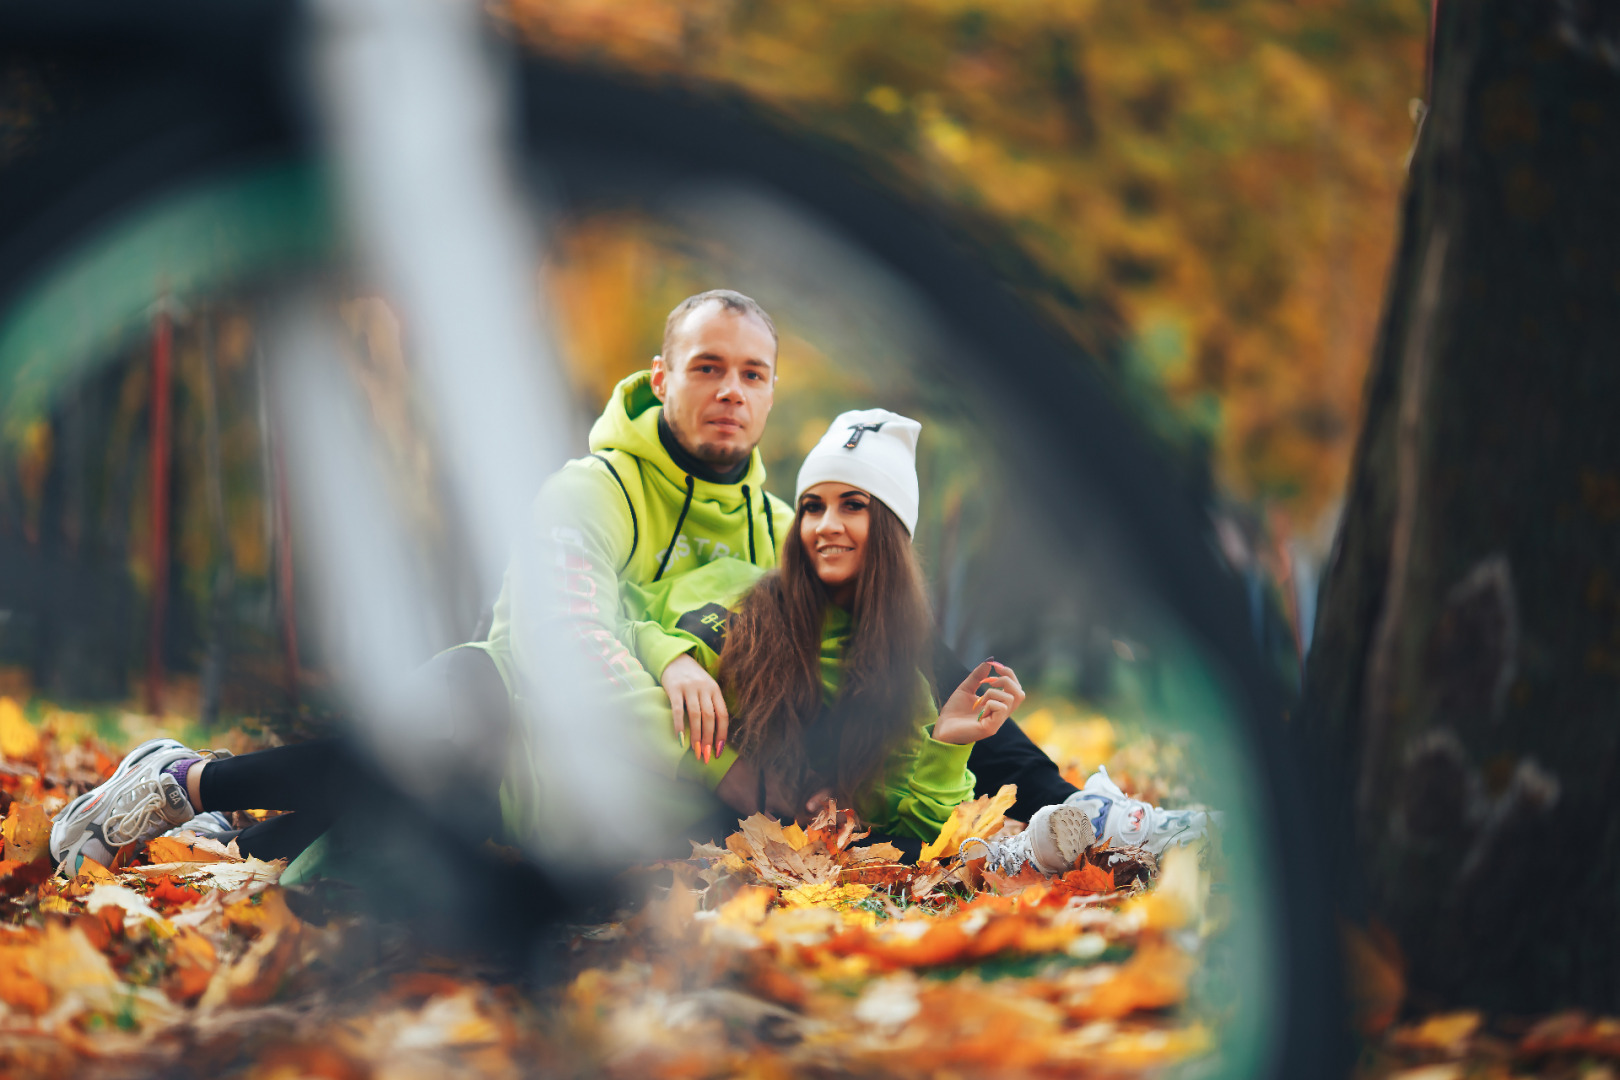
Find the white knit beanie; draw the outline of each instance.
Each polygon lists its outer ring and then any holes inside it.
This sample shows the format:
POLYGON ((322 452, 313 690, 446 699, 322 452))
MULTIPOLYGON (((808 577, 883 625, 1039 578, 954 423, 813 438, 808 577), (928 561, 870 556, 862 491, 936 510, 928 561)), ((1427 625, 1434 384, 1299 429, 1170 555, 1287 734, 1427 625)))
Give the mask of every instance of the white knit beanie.
POLYGON ((832 423, 827 432, 805 458, 798 475, 795 505, 809 487, 828 481, 843 482, 862 489, 881 501, 900 518, 908 533, 914 532, 919 509, 919 488, 915 464, 916 448, 921 429, 920 422, 883 409, 867 409, 843 412, 832 423))

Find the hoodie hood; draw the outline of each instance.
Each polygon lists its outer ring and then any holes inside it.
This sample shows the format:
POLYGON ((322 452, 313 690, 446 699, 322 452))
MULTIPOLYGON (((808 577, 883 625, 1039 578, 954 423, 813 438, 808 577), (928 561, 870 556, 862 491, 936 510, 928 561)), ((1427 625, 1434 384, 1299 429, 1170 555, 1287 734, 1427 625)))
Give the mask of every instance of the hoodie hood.
MULTIPOLYGON (((655 467, 676 488, 686 487, 688 474, 677 466, 663 446, 658 434, 658 422, 663 407, 651 388, 651 371, 643 370, 620 381, 612 393, 603 412, 590 428, 588 444, 592 453, 612 449, 628 453, 655 467)), ((742 503, 741 486, 746 485, 754 492, 762 492, 766 473, 758 447, 751 451, 747 469, 736 483, 720 484, 695 478, 696 498, 725 504, 742 503)))

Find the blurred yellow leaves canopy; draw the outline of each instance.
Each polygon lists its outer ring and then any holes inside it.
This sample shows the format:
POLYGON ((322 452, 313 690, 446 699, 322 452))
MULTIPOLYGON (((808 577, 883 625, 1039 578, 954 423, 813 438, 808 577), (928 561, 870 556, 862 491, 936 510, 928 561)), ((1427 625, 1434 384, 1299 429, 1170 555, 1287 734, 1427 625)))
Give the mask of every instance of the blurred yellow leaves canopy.
POLYGON ((830 0, 745 3, 728 0, 507 0, 498 7, 534 48, 650 76, 742 89, 812 128, 877 152, 932 195, 998 218, 1047 272, 1081 296, 1101 297, 1123 319, 1118 379, 1163 433, 1186 445, 1208 443, 1219 484, 1236 498, 1279 501, 1306 523, 1335 502, 1343 485, 1393 241, 1405 154, 1413 134, 1408 101, 1421 93, 1427 5, 1420 0, 1142 0, 1130 3, 1030 0, 990 5, 953 0, 830 0))

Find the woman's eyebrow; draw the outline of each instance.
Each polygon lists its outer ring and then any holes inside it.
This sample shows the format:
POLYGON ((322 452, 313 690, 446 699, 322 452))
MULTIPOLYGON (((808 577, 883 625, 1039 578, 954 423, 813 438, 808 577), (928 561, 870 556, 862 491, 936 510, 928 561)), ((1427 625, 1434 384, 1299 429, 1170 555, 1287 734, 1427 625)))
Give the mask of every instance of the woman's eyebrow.
POLYGON ((852 497, 867 498, 869 497, 866 492, 856 489, 844 491, 839 498, 847 498, 852 497))

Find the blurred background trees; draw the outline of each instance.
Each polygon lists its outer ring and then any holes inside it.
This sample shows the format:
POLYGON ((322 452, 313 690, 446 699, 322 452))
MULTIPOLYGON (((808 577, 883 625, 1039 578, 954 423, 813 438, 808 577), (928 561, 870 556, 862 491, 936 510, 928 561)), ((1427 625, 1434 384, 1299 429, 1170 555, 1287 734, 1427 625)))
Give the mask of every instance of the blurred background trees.
MULTIPOLYGON (((781 124, 869 167, 872 177, 979 229, 990 257, 1009 250, 1040 276, 1008 270, 1103 368, 1121 397, 1178 455, 1190 485, 1212 510, 1224 555, 1246 581, 1255 636, 1291 675, 1310 639, 1316 578, 1336 521, 1390 254, 1423 71, 1427 5, 1420 0, 962 3, 958 0, 805 3, 513 0, 495 10, 522 46, 564 62, 761 106, 781 124)), ((260 315, 251 296, 229 296, 175 317, 171 507, 166 554, 156 549, 150 507, 150 336, 121 341, 113 368, 38 409, 12 401, 0 433, 0 541, 11 560, 37 560, 53 597, 70 597, 81 563, 125 568, 85 594, 119 598, 97 641, 65 642, 40 621, 82 622, 65 600, 47 617, 37 596, 1 596, 0 656, 67 698, 122 691, 85 674, 124 647, 131 669, 142 665, 154 559, 172 559, 163 661, 174 670, 203 672, 218 633, 238 635, 230 654, 285 655, 252 675, 254 709, 321 680, 318 661, 301 668, 300 589, 278 475, 276 435, 255 375, 260 315), (205 466, 211 395, 216 402, 217 468, 205 466), (221 561, 232 574, 221 600, 221 561)), ((964 427, 935 412, 926 378, 896 377, 938 342, 907 339, 881 320, 808 297, 803 281, 773 281, 710 219, 614 207, 610 198, 547 221, 542 291, 575 385, 579 435, 619 377, 648 364, 669 307, 688 293, 725 283, 757 293, 784 326, 784 395, 763 449, 779 490, 826 419, 853 400, 877 400, 933 418, 923 475, 939 494, 919 532, 947 635, 967 653, 1002 642, 1021 647, 1054 688, 1106 701, 1124 676, 1151 684, 1156 659, 1097 595, 1056 594, 1039 614, 996 600, 985 537, 1009 498, 964 427)), ((349 357, 411 521, 444 547, 435 469, 410 388, 409 333, 365 286, 347 282, 341 317, 354 337, 349 357)), ((0 164, 25 158, 84 95, 50 66, 18 56, 0 65, 0 164)), ((453 596, 471 631, 481 603, 454 574, 424 572, 423 586, 453 596)), ((1029 554, 1013 536, 996 555, 1029 554)))
MULTIPOLYGON (((832 0, 811 4, 697 0, 509 0, 500 8, 530 47, 643 75, 739 90, 835 140, 875 152, 938 201, 980 209, 1004 225, 1055 280, 1082 297, 1105 300, 1117 323, 1075 326, 1163 435, 1207 455, 1222 493, 1244 502, 1263 500, 1324 541, 1344 484, 1396 226, 1396 209, 1413 132, 1411 101, 1421 97, 1428 5, 1420 0, 1163 0, 1126 4, 1030 0, 990 5, 952 0, 832 0)), ((616 367, 627 348, 639 364, 665 300, 628 289, 620 302, 564 306, 576 345, 616 367)), ((633 231, 582 271, 604 286, 635 280, 635 238, 633 231)))

